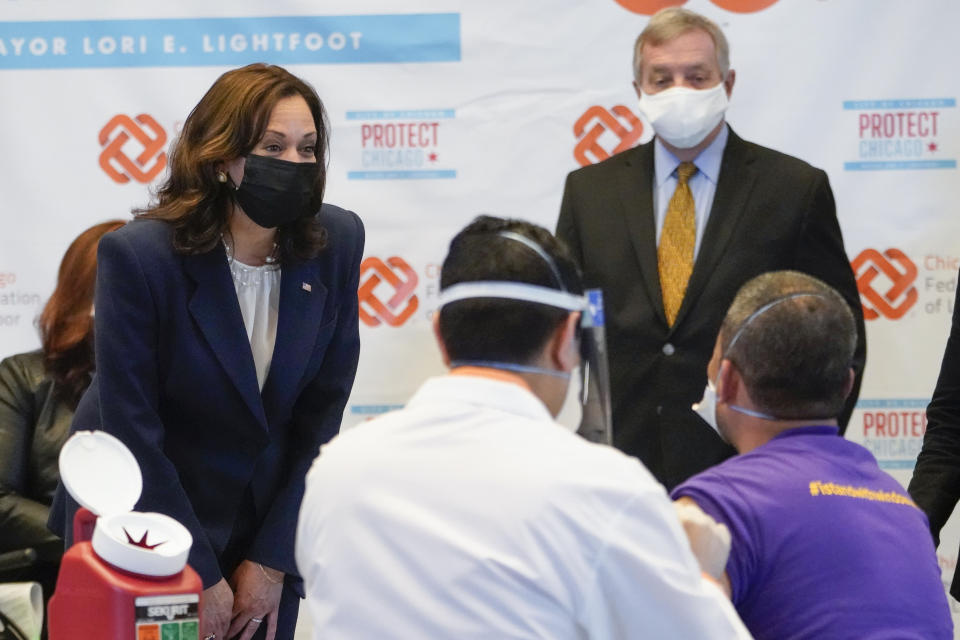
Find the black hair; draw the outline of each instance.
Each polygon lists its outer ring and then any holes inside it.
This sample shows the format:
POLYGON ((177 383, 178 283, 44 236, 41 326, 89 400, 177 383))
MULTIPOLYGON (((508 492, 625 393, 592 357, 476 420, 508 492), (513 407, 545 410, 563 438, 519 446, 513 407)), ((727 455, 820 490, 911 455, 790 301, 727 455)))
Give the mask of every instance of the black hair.
POLYGON ((834 289, 816 278, 796 271, 776 271, 760 275, 747 282, 738 292, 721 326, 720 343, 725 357, 733 363, 742 376, 750 398, 760 410, 782 419, 831 418, 839 415, 844 406, 857 335, 857 330, 850 307, 834 289))
MULTIPOLYGON (((577 294, 584 293, 581 276, 567 248, 546 229, 525 221, 480 215, 452 239, 441 273, 441 290, 462 282, 485 281, 507 281, 527 283, 577 294), (556 269, 556 274, 550 264, 532 248, 519 241, 499 234, 509 231, 533 241, 551 258, 556 269)), ((463 299, 446 305, 440 310, 439 323, 441 337, 451 360, 482 360, 526 364, 533 360, 571 312, 546 305, 515 300, 491 298, 463 299)))

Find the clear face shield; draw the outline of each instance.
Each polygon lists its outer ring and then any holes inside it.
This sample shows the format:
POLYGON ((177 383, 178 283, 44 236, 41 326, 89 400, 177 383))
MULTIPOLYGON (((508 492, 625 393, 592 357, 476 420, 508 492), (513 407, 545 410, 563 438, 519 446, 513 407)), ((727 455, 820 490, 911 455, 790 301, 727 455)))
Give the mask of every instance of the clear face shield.
MULTIPOLYGON (((610 391, 602 292, 598 289, 587 290, 584 296, 528 283, 501 281, 476 281, 455 284, 444 290, 439 297, 440 307, 460 300, 486 298, 517 300, 544 305, 572 312, 580 312, 579 339, 581 383, 580 399, 582 407, 582 417, 577 433, 591 442, 612 444, 612 429, 610 391)), ((451 362, 451 366, 480 366, 522 373, 540 374, 569 379, 571 373, 516 363, 482 360, 457 360, 451 362)))
POLYGON ((581 355, 581 393, 582 417, 577 433, 589 441, 610 445, 613 445, 611 400, 607 348, 605 337, 605 322, 602 289, 588 289, 585 293, 586 305, 582 312, 580 325, 581 329, 580 345, 581 355))

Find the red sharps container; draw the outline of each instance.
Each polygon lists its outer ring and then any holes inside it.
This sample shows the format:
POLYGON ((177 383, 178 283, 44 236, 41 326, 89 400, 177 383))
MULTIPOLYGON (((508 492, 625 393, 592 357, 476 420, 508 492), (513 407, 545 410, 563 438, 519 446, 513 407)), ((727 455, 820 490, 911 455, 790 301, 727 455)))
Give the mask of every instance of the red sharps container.
POLYGON ((49 635, 52 640, 199 640, 202 583, 197 573, 185 563, 193 540, 189 531, 177 521, 163 514, 131 512, 142 491, 142 476, 136 459, 121 441, 107 433, 86 431, 74 434, 63 447, 59 461, 61 480, 70 494, 81 506, 74 519, 74 542, 63 558, 55 591, 49 604, 49 635))

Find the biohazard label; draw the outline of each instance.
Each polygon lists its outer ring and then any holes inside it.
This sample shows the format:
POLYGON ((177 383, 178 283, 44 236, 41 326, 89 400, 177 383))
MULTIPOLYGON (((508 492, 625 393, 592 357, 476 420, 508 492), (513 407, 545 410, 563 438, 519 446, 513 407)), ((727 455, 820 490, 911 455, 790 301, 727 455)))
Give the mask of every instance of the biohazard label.
POLYGON ((135 640, 199 640, 199 594, 180 594, 163 596, 143 596, 135 599, 136 617, 135 640))

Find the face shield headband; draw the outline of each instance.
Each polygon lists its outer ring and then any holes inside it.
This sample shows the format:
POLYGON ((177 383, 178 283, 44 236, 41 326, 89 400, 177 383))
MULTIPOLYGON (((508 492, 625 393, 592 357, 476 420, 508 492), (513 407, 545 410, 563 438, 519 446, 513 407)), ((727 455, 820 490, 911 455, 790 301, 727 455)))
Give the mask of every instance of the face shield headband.
MULTIPOLYGON (((489 298, 516 300, 540 304, 573 312, 582 311, 587 308, 587 299, 567 292, 531 284, 505 281, 476 281, 456 284, 445 289, 439 296, 439 308, 451 303, 466 299, 489 298)), ((480 366, 503 369, 523 373, 536 373, 567 379, 571 376, 566 372, 513 363, 478 360, 457 360, 451 362, 451 366, 480 366)))
MULTIPOLYGON (((531 239, 511 231, 502 231, 496 235, 521 243, 536 253, 548 266, 560 289, 513 281, 479 281, 459 283, 446 288, 439 296, 439 308, 459 300, 483 298, 508 299, 544 305, 572 312, 580 312, 581 390, 582 418, 578 433, 587 439, 595 442, 612 443, 611 411, 605 338, 602 294, 600 290, 588 290, 584 297, 568 292, 555 262, 546 251, 531 239)), ((540 374, 569 379, 570 373, 517 363, 482 360, 457 360, 450 363, 452 367, 465 366, 476 366, 500 369, 520 373, 540 374)))

